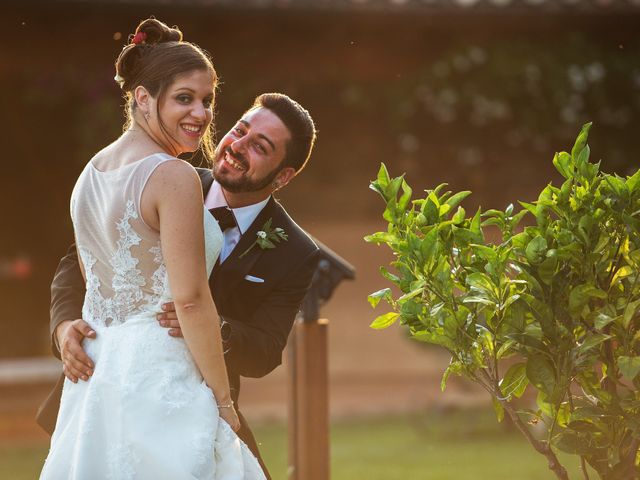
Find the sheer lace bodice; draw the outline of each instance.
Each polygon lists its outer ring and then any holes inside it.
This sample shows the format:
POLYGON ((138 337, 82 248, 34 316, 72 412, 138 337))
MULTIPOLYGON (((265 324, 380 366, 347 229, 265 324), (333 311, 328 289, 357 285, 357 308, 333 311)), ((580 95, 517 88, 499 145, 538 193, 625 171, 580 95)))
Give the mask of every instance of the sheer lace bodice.
MULTIPOLYGON (((215 397, 202 377, 184 339, 171 337, 156 321, 155 314, 160 311, 160 303, 171 299, 158 233, 145 224, 141 217, 140 200, 146 184, 158 165, 174 158, 164 154, 155 154, 112 171, 100 171, 90 162, 82 172, 72 194, 71 211, 78 250, 85 273, 87 289, 82 317, 94 327, 97 336, 84 342, 83 347, 96 366, 88 380, 75 383, 65 380, 57 422, 48 456, 40 480, 164 480, 187 479, 210 480, 266 480, 258 461, 224 421, 220 419, 215 397)), ((210 272, 222 246, 223 235, 215 219, 207 211, 204 216, 204 225, 207 268, 210 272)))
MULTIPOLYGON (((113 170, 100 171, 90 161, 77 181, 71 197, 71 215, 75 230, 77 247, 85 272, 87 288, 83 312, 84 316, 101 325, 108 326, 121 324, 129 317, 146 312, 159 311, 160 304, 170 299, 168 280, 161 250, 159 233, 150 227, 143 221, 140 211, 140 201, 146 184, 156 168, 163 162, 176 159, 170 155, 158 153, 113 170)), ((221 232, 214 219, 207 213, 205 219, 207 266, 210 272, 223 241, 221 232)))

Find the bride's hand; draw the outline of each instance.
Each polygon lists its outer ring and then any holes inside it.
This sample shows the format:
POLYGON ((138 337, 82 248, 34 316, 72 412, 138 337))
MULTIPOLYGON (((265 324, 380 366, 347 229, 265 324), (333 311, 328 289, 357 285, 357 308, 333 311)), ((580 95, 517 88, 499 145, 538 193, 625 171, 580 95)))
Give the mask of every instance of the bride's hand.
POLYGON ((241 424, 237 413, 234 406, 232 404, 229 406, 225 405, 223 406, 219 406, 219 415, 223 420, 227 422, 234 432, 237 432, 240 428, 241 424))

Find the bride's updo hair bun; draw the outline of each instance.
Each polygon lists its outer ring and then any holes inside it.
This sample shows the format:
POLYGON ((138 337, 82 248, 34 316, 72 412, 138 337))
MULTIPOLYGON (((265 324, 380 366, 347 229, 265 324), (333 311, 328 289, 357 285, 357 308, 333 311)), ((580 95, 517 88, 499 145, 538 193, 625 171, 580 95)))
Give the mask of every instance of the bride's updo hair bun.
POLYGON ((165 42, 179 42, 183 40, 183 35, 177 26, 169 27, 162 22, 154 18, 150 18, 141 22, 138 26, 134 34, 134 36, 140 32, 146 33, 146 43, 151 44, 155 44, 165 42))
MULTIPOLYGON (((140 22, 134 33, 129 36, 129 44, 125 46, 119 55, 115 63, 116 74, 115 79, 119 84, 125 96, 127 103, 126 111, 129 124, 131 122, 136 106, 133 93, 138 86, 143 86, 153 98, 160 99, 166 90, 175 80, 178 75, 185 74, 195 71, 209 71, 212 76, 212 85, 214 92, 217 86, 218 78, 209 55, 198 46, 183 40, 183 35, 177 26, 171 27, 152 17, 140 22)), ((203 137, 203 148, 207 157, 212 152, 211 133, 203 137)))
POLYGON ((183 41, 183 35, 178 27, 169 27, 164 23, 152 17, 148 19, 141 21, 133 34, 129 36, 129 44, 125 46, 115 62, 116 72, 116 79, 124 92, 135 89, 139 83, 136 81, 139 76, 139 70, 145 62, 144 60, 154 48, 163 43, 179 43, 183 41))

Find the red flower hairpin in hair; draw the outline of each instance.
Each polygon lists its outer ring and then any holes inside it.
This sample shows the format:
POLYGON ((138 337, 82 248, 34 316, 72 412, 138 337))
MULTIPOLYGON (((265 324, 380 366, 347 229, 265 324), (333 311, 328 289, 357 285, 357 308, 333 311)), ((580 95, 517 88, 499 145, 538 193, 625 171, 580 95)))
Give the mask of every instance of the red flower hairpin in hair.
POLYGON ((137 45, 145 41, 148 35, 144 32, 138 31, 134 36, 130 42, 136 45, 137 45))

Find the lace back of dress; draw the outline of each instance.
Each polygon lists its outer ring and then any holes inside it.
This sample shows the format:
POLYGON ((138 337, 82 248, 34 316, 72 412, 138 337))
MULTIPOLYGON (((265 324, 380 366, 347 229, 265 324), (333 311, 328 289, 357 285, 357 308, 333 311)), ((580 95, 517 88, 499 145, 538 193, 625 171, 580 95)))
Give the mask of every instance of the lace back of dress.
POLYGON ((175 158, 165 154, 156 154, 111 171, 98 171, 90 161, 79 177, 71 197, 71 212, 78 250, 85 274, 87 290, 83 310, 83 314, 87 320, 99 325, 110 326, 121 324, 131 317, 156 311, 162 299, 168 295, 168 285, 166 271, 161 251, 159 234, 143 221, 140 211, 140 202, 144 188, 156 167, 165 161, 175 158))

